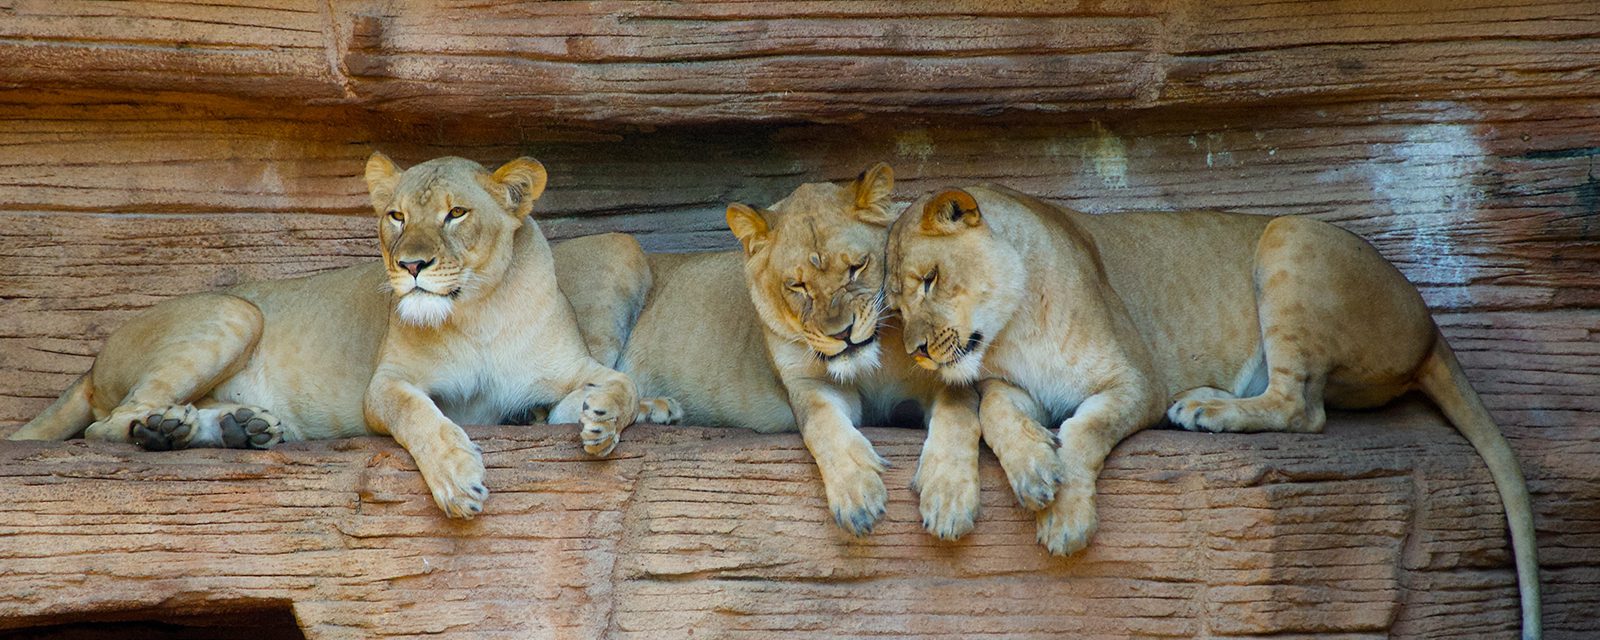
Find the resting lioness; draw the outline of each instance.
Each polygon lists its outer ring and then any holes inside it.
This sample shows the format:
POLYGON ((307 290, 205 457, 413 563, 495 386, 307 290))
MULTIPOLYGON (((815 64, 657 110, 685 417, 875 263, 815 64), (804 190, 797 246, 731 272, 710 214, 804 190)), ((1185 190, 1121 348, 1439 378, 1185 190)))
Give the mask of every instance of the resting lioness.
POLYGON ((1506 506, 1521 592, 1524 634, 1537 637, 1540 625, 1538 567, 1527 489, 1514 456, 1470 385, 1416 290, 1362 238, 1306 217, 1271 217, 1210 212, 1089 215, 1057 207, 1001 187, 987 186, 942 191, 915 201, 890 233, 888 291, 905 324, 904 347, 920 364, 956 384, 1000 379, 1027 392, 994 392, 984 383, 981 413, 985 419, 1060 420, 1060 457, 1068 475, 1054 502, 1038 516, 1038 537, 1054 553, 1068 554, 1085 546, 1096 527, 1093 487, 1108 452, 1125 437, 1166 417, 1187 429, 1226 432, 1278 431, 1317 432, 1324 426, 1324 407, 1372 408, 1414 389, 1427 394, 1484 458, 1506 506))
POLYGON ((245 284, 221 292, 185 296, 160 303, 112 333, 90 369, 44 412, 10 438, 63 440, 82 433, 89 439, 137 443, 150 450, 201 447, 265 448, 282 441, 388 433, 411 452, 439 507, 452 517, 469 518, 480 512, 486 495, 480 451, 456 423, 494 423, 531 405, 554 404, 553 422, 582 422, 585 447, 590 453, 607 454, 641 407, 633 381, 591 359, 577 330, 572 309, 556 287, 550 248, 529 212, 546 185, 545 167, 531 158, 518 158, 492 172, 462 158, 438 158, 402 172, 387 158, 375 152, 366 165, 366 179, 378 220, 383 260, 298 279, 245 284))
POLYGON ((638 241, 629 235, 612 233, 582 237, 559 243, 554 249, 556 271, 561 288, 578 314, 580 330, 595 359, 632 377, 643 395, 671 397, 683 403, 677 414, 684 423, 698 426, 739 427, 766 433, 792 431, 796 424, 785 393, 768 356, 759 322, 744 286, 742 255, 738 252, 669 254, 644 252, 638 241))
POLYGON ((956 538, 970 529, 978 509, 976 396, 971 390, 946 387, 895 350, 881 351, 879 337, 895 341, 899 326, 882 316, 882 250, 895 212, 891 210, 892 170, 881 162, 845 186, 828 183, 805 184, 765 211, 734 203, 727 210, 727 224, 745 249, 744 271, 749 297, 759 317, 766 348, 784 386, 804 442, 816 460, 835 522, 856 536, 869 532, 884 513, 887 492, 881 477, 885 462, 856 427, 862 423, 886 424, 903 403, 917 404, 930 431, 915 477, 924 527, 941 538, 956 538))

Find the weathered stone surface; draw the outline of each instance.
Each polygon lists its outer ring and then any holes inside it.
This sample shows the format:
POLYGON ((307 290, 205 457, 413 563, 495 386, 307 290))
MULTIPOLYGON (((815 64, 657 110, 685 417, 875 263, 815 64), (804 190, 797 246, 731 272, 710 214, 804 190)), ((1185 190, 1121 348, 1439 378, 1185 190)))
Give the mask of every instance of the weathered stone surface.
MULTIPOLYGON (((1101 531, 1086 554, 1069 559, 1049 558, 1033 540, 1033 517, 1016 505, 993 458, 983 462, 983 514, 975 531, 957 543, 942 543, 921 531, 909 482, 922 435, 914 430, 867 430, 891 463, 889 513, 872 536, 850 539, 829 522, 819 480, 799 437, 696 428, 636 427, 613 460, 588 459, 567 426, 469 428, 485 451, 492 494, 485 514, 471 522, 448 521, 437 512, 405 451, 381 438, 286 445, 267 452, 204 450, 154 454, 102 443, 0 443, 0 629, 116 613, 146 617, 289 602, 307 637, 449 636, 558 637, 836 637, 840 634, 936 637, 1174 636, 1318 633, 1406 637, 1510 637, 1517 625, 1517 604, 1501 510, 1487 472, 1467 444, 1424 406, 1412 404, 1376 413, 1335 415, 1326 435, 1220 436, 1167 431, 1138 434, 1116 450, 1100 483, 1101 531)), ((1548 638, 1579 638, 1599 631, 1588 595, 1600 590, 1599 540, 1592 515, 1600 506, 1600 482, 1592 469, 1600 444, 1569 429, 1545 429, 1518 440, 1535 498, 1545 580, 1548 638)))
POLYGON ((573 121, 662 125, 741 121, 848 121, 875 114, 965 115, 1390 99, 1537 98, 1587 99, 1597 96, 1595 53, 1600 50, 1600 20, 1587 0, 1429 0, 1405 3, 1365 0, 1265 3, 1243 0, 1118 0, 1107 2, 932 0, 836 3, 739 1, 534 3, 506 1, 460 3, 419 0, 267 0, 240 6, 209 1, 101 3, 25 0, 6 6, 0 41, 0 84, 27 87, 106 87, 128 92, 173 91, 351 106, 402 116, 488 116, 519 120, 530 114, 573 121))

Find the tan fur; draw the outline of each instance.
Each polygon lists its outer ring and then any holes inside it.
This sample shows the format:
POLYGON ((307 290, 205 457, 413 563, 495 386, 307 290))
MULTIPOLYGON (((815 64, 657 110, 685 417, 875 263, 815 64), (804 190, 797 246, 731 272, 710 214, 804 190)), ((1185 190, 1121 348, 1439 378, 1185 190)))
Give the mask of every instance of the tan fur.
MULTIPOLYGON (((795 338, 777 337, 758 313, 746 281, 746 253, 646 254, 630 236, 610 234, 573 239, 554 248, 559 282, 575 308, 586 311, 579 323, 593 353, 618 353, 617 366, 635 379, 643 393, 675 396, 684 402, 685 420, 698 425, 746 427, 765 432, 795 430, 797 412, 804 411, 822 426, 813 428, 807 442, 819 455, 836 519, 850 531, 865 533, 880 515, 886 493, 879 478, 879 458, 852 427, 861 419, 881 423, 901 399, 930 404, 937 402, 929 376, 914 371, 905 359, 896 359, 897 371, 921 380, 920 390, 908 390, 890 377, 871 375, 863 386, 833 381, 821 361, 795 338), (776 357, 789 358, 788 377, 802 391, 792 393, 785 388, 776 357), (827 428, 849 429, 826 438, 819 432, 827 428), (770 352, 769 339, 784 345, 770 352)), ((932 430, 953 443, 929 447, 935 454, 920 477, 930 510, 929 525, 949 538, 964 532, 976 507, 976 455, 961 434, 976 438, 976 428, 961 430, 958 423, 975 424, 971 398, 952 393, 953 407, 931 412, 941 418, 932 430), (935 473, 939 467, 962 472, 935 473), (941 449, 953 455, 936 457, 941 449)), ((825 184, 803 186, 791 198, 758 215, 776 219, 786 211, 817 224, 820 239, 855 220, 849 215, 859 191, 867 207, 886 224, 889 180, 876 181, 877 193, 825 184), (795 205, 809 195, 811 208, 795 205)), ((840 309, 865 308, 869 339, 879 310, 866 304, 876 300, 880 279, 876 272, 865 281, 858 301, 841 301, 840 309)), ((853 238, 874 264, 881 265, 884 225, 853 238)), ((763 228, 755 250, 783 246, 787 237, 763 228)))
MULTIPOLYGON (((1084 547, 1095 529, 1093 486, 1108 453, 1121 439, 1166 417, 1187 429, 1232 432, 1275 431, 1319 432, 1324 424, 1324 407, 1373 407, 1413 389, 1429 395, 1485 458, 1505 502, 1519 576, 1526 638, 1539 636, 1538 569, 1527 490, 1513 454, 1466 381, 1416 290, 1368 244, 1351 233, 1309 218, 1255 216, 1210 212, 1089 215, 1063 209, 1003 188, 988 186, 934 193, 917 201, 890 234, 888 290, 905 323, 905 350, 952 383, 983 382, 982 419, 1024 422, 1059 420, 1060 457, 1067 481, 1038 515, 1038 537, 1053 553, 1068 554, 1084 547)), ((990 439, 997 451, 1010 445, 990 439)))
POLYGON ((899 326, 882 315, 883 246, 896 212, 891 211, 892 169, 879 163, 845 186, 826 183, 806 184, 763 211, 740 204, 729 205, 728 224, 745 249, 744 278, 768 353, 785 390, 806 446, 816 459, 836 523, 857 536, 869 532, 883 513, 887 495, 881 476, 885 464, 856 426, 864 422, 881 423, 903 402, 916 403, 925 415, 930 433, 914 480, 925 528, 942 538, 957 538, 971 528, 978 506, 976 443, 979 438, 975 393, 969 389, 947 388, 894 350, 881 350, 881 340, 898 341, 899 326))
POLYGON ((762 432, 793 431, 795 426, 793 413, 767 354, 759 323, 743 284, 741 255, 737 252, 678 254, 645 254, 635 239, 623 234, 605 234, 572 239, 554 247, 559 284, 580 315, 579 328, 594 355, 609 354, 611 364, 634 379, 643 395, 675 397, 681 404, 666 413, 691 425, 747 428, 762 432))
POLYGON ((545 186, 545 169, 531 158, 516 159, 492 173, 463 158, 440 158, 401 172, 386 157, 374 153, 365 173, 379 223, 383 260, 304 278, 246 284, 221 292, 185 296, 160 303, 111 334, 89 373, 52 407, 13 435, 12 439, 66 439, 83 432, 88 439, 138 443, 153 449, 217 446, 267 447, 280 441, 391 433, 412 454, 439 507, 452 517, 473 517, 486 496, 481 455, 457 423, 492 423, 537 404, 554 405, 553 420, 582 423, 585 449, 600 456, 610 451, 641 406, 632 380, 592 359, 577 329, 572 308, 556 287, 550 248, 528 213, 545 186), (402 262, 427 262, 414 276, 402 262))

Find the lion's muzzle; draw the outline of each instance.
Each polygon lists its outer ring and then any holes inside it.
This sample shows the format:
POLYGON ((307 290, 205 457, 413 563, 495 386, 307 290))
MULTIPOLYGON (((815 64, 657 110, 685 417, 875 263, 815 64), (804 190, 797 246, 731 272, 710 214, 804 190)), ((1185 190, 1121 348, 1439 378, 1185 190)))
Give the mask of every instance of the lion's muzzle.
POLYGON ((937 330, 931 341, 923 342, 909 353, 915 362, 925 370, 936 371, 943 367, 958 363, 963 358, 973 353, 982 345, 984 336, 981 332, 974 331, 968 334, 964 343, 959 340, 960 333, 951 327, 937 330))
POLYGON ((852 342, 846 331, 843 337, 835 336, 835 338, 839 339, 844 343, 844 347, 835 353, 823 356, 830 361, 851 356, 862 349, 868 347, 874 343, 876 339, 876 335, 869 335, 865 340, 858 342, 852 342))

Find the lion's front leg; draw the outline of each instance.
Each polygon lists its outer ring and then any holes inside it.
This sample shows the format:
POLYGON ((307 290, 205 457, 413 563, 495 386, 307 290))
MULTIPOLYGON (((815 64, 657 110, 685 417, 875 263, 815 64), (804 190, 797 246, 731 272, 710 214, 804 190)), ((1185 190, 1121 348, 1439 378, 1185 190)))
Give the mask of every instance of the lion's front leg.
POLYGON ((368 423, 375 431, 392 435, 413 457, 437 505, 451 518, 471 518, 481 512, 488 492, 484 484, 485 472, 479 447, 472 442, 461 428, 445 416, 423 390, 407 382, 379 375, 370 386, 365 398, 365 410, 368 423))
POLYGON ((1038 422, 1044 414, 1041 406, 1024 390, 1000 379, 989 379, 980 384, 982 396, 979 417, 984 439, 996 455, 1019 502, 1026 508, 1035 512, 1046 509, 1053 503, 1064 473, 1055 435, 1038 422))
POLYGON ((938 393, 931 410, 927 436, 913 481, 913 488, 919 493, 919 506, 924 528, 945 541, 958 539, 973 528, 979 509, 979 473, 978 464, 980 433, 976 394, 969 388, 947 387, 938 393))
POLYGON ((860 414, 859 403, 845 392, 822 381, 789 381, 791 404, 795 410, 803 441, 815 460, 822 478, 829 508, 838 526, 855 536, 869 534, 886 510, 887 492, 881 476, 887 464, 855 426, 860 414))
POLYGON ((1036 514, 1038 540, 1054 555, 1070 555, 1086 547, 1097 529, 1098 521, 1094 501, 1097 478, 1110 451, 1124 438, 1154 422, 1152 399, 1132 389, 1114 388, 1090 397, 1079 406, 1073 416, 1062 423, 1058 436, 1061 445, 1058 450, 1063 479, 1050 506, 1036 514))

